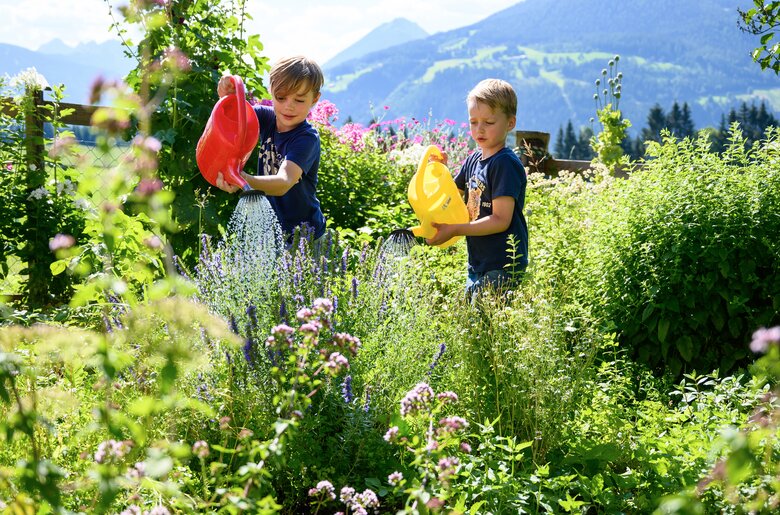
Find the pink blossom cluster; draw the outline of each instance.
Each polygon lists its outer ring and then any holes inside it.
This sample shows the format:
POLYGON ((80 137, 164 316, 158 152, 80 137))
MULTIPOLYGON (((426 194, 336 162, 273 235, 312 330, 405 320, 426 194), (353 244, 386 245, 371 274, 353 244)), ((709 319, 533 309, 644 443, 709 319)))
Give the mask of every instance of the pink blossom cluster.
POLYGON ((388 430, 384 436, 384 440, 390 443, 395 443, 398 439, 399 431, 399 427, 397 426, 393 426, 388 429, 388 430))
POLYGON ((331 482, 324 480, 318 483, 314 488, 309 489, 308 494, 311 497, 319 497, 325 499, 335 500, 336 496, 335 494, 335 490, 331 482))
POLYGON ((367 509, 372 508, 378 508, 380 504, 377 494, 368 488, 361 493, 356 493, 355 489, 346 485, 340 492, 340 500, 346 504, 349 509, 349 513, 356 514, 365 515, 368 513, 367 509))
POLYGON ((133 479, 139 480, 146 476, 146 462, 136 462, 133 467, 128 469, 127 474, 126 474, 128 478, 133 479))
POLYGON ((333 341, 336 346, 342 349, 347 350, 352 354, 355 355, 362 344, 359 338, 346 333, 337 332, 333 336, 333 341))
POLYGON ((401 415, 404 416, 413 415, 421 411, 426 410, 430 407, 431 402, 434 397, 434 393, 430 386, 426 383, 422 382, 416 385, 412 390, 408 392, 401 402, 401 415))
POLYGON ((134 443, 130 440, 118 441, 111 439, 99 444, 94 456, 94 461, 99 464, 103 464, 115 460, 117 461, 122 459, 129 453, 134 443))
POLYGON ((334 376, 339 374, 342 370, 349 369, 349 362, 346 357, 336 351, 330 354, 327 362, 325 364, 325 368, 328 372, 330 374, 334 376))
POLYGON ((199 458, 202 459, 206 458, 210 454, 208 442, 201 440, 194 442, 192 449, 192 453, 199 458))
POLYGON ((458 398, 457 394, 451 391, 445 391, 437 394, 437 398, 441 404, 453 404, 458 402, 458 398))
POLYGON ((780 345, 780 326, 776 326, 768 329, 763 327, 754 332, 750 346, 751 351, 755 353, 766 353, 771 346, 776 346, 780 345))
POLYGON ((459 460, 455 457, 448 456, 440 459, 437 465, 438 475, 440 481, 444 482, 448 482, 455 475, 459 460))
POLYGON ((340 143, 350 145, 351 149, 356 152, 364 150, 366 146, 365 138, 370 129, 364 127, 360 124, 352 123, 347 123, 336 132, 340 143))
POLYGON ((286 324, 281 324, 274 327, 271 332, 272 334, 267 338, 265 343, 267 348, 274 348, 278 346, 292 349, 295 345, 293 337, 294 333, 294 329, 286 324))
POLYGON ((403 479, 403 475, 400 471, 395 471, 388 476, 388 483, 392 486, 396 486, 400 484, 403 479))
POLYGON ((468 427, 468 422, 464 418, 457 416, 451 416, 443 418, 439 421, 439 429, 443 432, 447 432, 451 433, 459 431, 468 427))
POLYGON ((320 100, 311 110, 308 116, 308 120, 321 126, 326 128, 333 129, 333 123, 338 120, 338 115, 339 111, 335 104, 327 100, 320 100))

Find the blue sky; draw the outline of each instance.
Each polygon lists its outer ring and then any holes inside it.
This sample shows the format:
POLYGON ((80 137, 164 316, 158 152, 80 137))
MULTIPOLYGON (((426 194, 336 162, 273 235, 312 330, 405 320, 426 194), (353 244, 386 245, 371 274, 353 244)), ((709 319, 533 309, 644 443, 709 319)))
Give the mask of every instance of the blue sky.
MULTIPOLYGON (((521 0, 282 0, 274 1, 248 0, 249 10, 254 19, 249 24, 250 33, 258 33, 266 48, 266 55, 273 60, 283 55, 304 54, 322 63, 358 40, 378 25, 398 17, 404 17, 416 23, 429 33, 441 32, 474 23, 521 0), (298 29, 295 35, 289 28, 294 24, 298 29)), ((71 45, 89 41, 101 42, 114 37, 109 28, 112 22, 107 1, 103 0, 0 0, 3 23, 0 29, 0 43, 13 44, 34 50, 56 37, 71 45)), ((113 6, 123 5, 127 0, 111 0, 113 6)))

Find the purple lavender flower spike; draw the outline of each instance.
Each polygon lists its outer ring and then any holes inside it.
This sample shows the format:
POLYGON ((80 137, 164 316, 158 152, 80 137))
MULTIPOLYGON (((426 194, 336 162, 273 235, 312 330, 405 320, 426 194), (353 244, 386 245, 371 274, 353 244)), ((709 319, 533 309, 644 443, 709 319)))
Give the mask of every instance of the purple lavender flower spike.
POLYGON ((244 344, 242 349, 244 357, 250 368, 254 368, 254 356, 253 358, 254 350, 254 340, 251 338, 247 338, 244 344))
POLYGON ((108 317, 104 314, 102 316, 106 332, 108 333, 112 333, 113 331, 113 327, 108 317))
POLYGON ((342 276, 346 274, 347 270, 349 252, 349 248, 347 247, 346 246, 342 255, 341 262, 341 272, 342 276))
POLYGON ((435 368, 438 364, 440 359, 446 350, 446 346, 445 343, 441 343, 438 351, 429 367, 429 371, 426 373, 430 376, 435 368))
POLYGON ((257 328, 258 324, 257 313, 257 309, 254 304, 250 304, 247 308, 246 312, 250 322, 250 332, 254 332, 257 328))
POLYGON ((280 307, 279 312, 280 320, 285 323, 287 322, 288 317, 288 313, 285 300, 281 299, 280 307))
POLYGON ((342 387, 342 393, 345 403, 350 404, 353 400, 352 383, 352 379, 351 375, 347 375, 344 380, 342 387))

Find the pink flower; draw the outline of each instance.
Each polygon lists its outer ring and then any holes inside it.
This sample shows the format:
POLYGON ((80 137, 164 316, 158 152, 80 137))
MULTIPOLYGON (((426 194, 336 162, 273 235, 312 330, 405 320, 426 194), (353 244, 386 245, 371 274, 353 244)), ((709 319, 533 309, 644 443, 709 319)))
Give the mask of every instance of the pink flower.
POLYGON ((49 245, 50 250, 53 252, 60 249, 64 249, 72 247, 75 243, 75 240, 73 236, 64 234, 58 233, 50 240, 49 245))
POLYGON ((403 479, 403 475, 401 472, 395 471, 388 476, 388 482, 391 486, 395 486, 399 484, 403 479))
POLYGON ((193 454, 199 458, 206 458, 209 454, 209 448, 208 443, 202 440, 194 442, 192 449, 193 454))
POLYGON ((399 431, 399 430, 398 426, 393 426, 388 430, 384 436, 384 440, 385 440, 390 443, 392 443, 396 441, 398 437, 399 431))
POLYGON ((340 373, 343 369, 349 369, 349 363, 346 357, 341 354, 337 352, 332 352, 328 360, 325 364, 325 366, 332 375, 336 375, 340 373))
POLYGON ((338 108, 331 102, 327 100, 320 100, 311 110, 307 118, 314 122, 327 127, 331 127, 333 123, 338 119, 338 108))
POLYGON ((421 382, 416 385, 401 401, 401 416, 413 415, 429 406, 434 396, 433 391, 429 385, 421 382))
POLYGON ((750 344, 750 349, 755 353, 765 353, 773 345, 780 345, 780 326, 776 326, 771 328, 761 328, 754 332, 752 340, 750 344))

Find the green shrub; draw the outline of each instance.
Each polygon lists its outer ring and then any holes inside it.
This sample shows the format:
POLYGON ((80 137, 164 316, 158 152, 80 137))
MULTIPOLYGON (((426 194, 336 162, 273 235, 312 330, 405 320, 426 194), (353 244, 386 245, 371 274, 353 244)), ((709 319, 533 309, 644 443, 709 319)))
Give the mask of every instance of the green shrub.
POLYGON ((734 127, 731 147, 721 156, 711 152, 705 135, 694 141, 665 138, 663 144, 650 144, 647 164, 625 181, 615 181, 590 212, 593 224, 587 251, 590 264, 585 273, 594 281, 584 295, 594 301, 597 314, 603 317, 607 330, 615 329, 637 358, 659 369, 667 366, 675 375, 685 370, 727 370, 746 361, 747 353, 744 344, 755 327, 777 323, 780 319, 780 247, 775 243, 780 230, 780 168, 778 164, 778 131, 771 128, 762 144, 745 150, 739 131, 734 127))
POLYGON ((318 196, 330 227, 350 230, 356 233, 362 228, 370 227, 375 237, 385 237, 394 229, 411 226, 413 214, 406 198, 406 190, 409 178, 403 175, 399 169, 389 162, 386 155, 373 149, 354 150, 349 144, 341 143, 336 135, 325 127, 320 127, 322 153, 318 178, 318 196))

